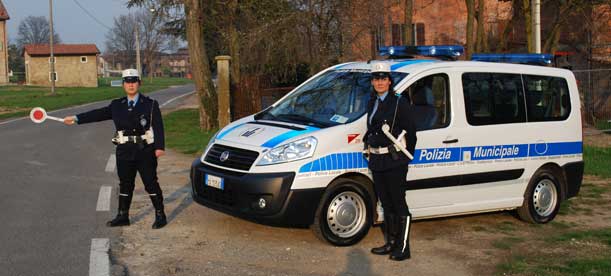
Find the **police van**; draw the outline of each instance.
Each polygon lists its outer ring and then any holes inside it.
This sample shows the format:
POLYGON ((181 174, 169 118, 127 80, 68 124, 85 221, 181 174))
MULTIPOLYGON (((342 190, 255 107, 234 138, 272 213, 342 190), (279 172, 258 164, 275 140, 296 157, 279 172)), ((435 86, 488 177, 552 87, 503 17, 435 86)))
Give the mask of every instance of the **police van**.
MULTIPOLYGON (((561 202, 577 194, 581 185, 584 165, 582 157, 582 132, 579 96, 575 78, 571 71, 544 66, 507 63, 549 63, 548 55, 474 55, 475 61, 457 61, 446 58, 460 56, 463 52, 462 46, 391 47, 383 49, 389 59, 378 61, 390 64, 395 93, 409 98, 416 111, 418 128, 416 149, 409 167, 406 200, 415 219, 515 209, 523 220, 533 223, 547 223, 556 216, 561 202), (398 54, 403 51, 416 52, 419 58, 404 58, 398 54), (445 58, 427 58, 440 55, 445 58)), ((382 219, 373 188, 372 179, 362 152, 368 102, 373 95, 370 76, 371 62, 350 62, 328 68, 312 77, 265 110, 229 124, 214 135, 200 158, 193 162, 191 170, 192 194, 195 201, 210 208, 246 219, 273 225, 309 226, 318 237, 335 245, 351 245, 362 239, 376 220, 382 219)))

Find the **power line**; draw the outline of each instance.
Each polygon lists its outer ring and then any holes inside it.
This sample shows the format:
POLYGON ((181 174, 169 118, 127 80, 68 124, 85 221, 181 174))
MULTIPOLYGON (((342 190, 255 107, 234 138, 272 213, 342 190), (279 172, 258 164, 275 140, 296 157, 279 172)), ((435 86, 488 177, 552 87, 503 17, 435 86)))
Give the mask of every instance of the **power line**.
POLYGON ((109 30, 113 29, 111 28, 106 25, 101 21, 98 19, 85 8, 76 0, 73 0, 74 3, 78 6, 90 17, 99 24, 109 30))

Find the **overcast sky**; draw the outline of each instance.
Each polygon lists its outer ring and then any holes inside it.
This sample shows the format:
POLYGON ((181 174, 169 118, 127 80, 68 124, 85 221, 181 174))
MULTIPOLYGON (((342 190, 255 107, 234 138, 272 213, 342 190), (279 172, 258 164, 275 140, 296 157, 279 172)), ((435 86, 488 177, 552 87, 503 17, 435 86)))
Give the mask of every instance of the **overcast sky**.
MULTIPOLYGON (((105 36, 108 31, 107 27, 112 27, 114 17, 130 12, 125 6, 125 0, 53 0, 53 12, 55 33, 58 33, 63 43, 94 43, 101 51, 105 51, 105 36), (99 23, 79 7, 75 1, 79 3, 91 14, 103 24, 99 23)), ((49 0, 1 0, 9 14, 10 18, 7 22, 7 29, 9 40, 13 43, 16 41, 19 23, 29 15, 49 17, 49 0)))

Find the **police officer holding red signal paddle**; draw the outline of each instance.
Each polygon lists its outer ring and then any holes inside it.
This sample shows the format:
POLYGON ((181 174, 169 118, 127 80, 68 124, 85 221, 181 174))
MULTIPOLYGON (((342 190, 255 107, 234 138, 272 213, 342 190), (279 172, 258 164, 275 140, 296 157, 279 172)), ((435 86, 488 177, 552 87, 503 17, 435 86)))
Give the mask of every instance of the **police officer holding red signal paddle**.
POLYGON ((112 140, 116 145, 116 152, 117 172, 120 180, 119 189, 119 201, 118 212, 115 218, 107 222, 107 226, 113 227, 130 225, 129 216, 129 210, 135 185, 135 176, 138 171, 155 209, 155 220, 151 228, 156 229, 164 227, 167 223, 166 216, 164 212, 163 195, 157 177, 157 159, 164 154, 164 131, 161 113, 158 102, 137 92, 141 84, 139 72, 133 68, 122 71, 123 86, 126 96, 112 101, 108 106, 82 113, 75 116, 68 116, 63 119, 64 123, 68 125, 89 123, 103 121, 112 119, 117 131, 115 136, 112 140))

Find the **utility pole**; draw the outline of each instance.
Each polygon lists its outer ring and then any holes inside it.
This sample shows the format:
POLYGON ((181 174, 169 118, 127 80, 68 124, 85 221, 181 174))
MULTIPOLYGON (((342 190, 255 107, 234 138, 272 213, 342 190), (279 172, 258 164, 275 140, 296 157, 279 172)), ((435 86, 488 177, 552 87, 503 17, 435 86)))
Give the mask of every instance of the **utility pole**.
POLYGON ((53 37, 54 39, 53 20, 53 7, 52 9, 53 4, 52 0, 49 0, 49 15, 50 33, 49 37, 50 45, 50 68, 51 90, 51 94, 55 96, 55 81, 56 77, 55 72, 55 65, 54 48, 54 44, 53 37))
POLYGON ((142 79, 141 60, 140 59, 140 51, 139 32, 139 26, 137 25, 135 29, 136 50, 136 65, 138 73, 139 73, 140 79, 142 79))
POLYGON ((532 15, 533 21, 532 19, 533 25, 533 38, 535 46, 535 53, 541 53, 541 19, 540 15, 541 15, 540 11, 541 5, 541 0, 531 0, 532 6, 532 8, 531 8, 533 16, 532 15))

